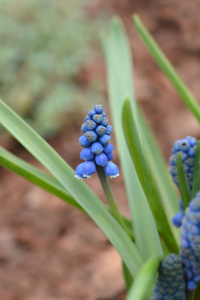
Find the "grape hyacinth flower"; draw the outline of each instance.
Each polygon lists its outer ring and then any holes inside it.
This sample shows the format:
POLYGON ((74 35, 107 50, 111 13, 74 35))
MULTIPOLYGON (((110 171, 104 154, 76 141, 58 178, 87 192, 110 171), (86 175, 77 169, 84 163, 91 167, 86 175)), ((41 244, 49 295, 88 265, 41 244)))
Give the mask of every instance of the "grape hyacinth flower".
POLYGON ((185 277, 187 281, 187 288, 190 290, 195 290, 199 282, 200 284, 200 192, 198 192, 195 197, 190 203, 188 208, 186 209, 185 214, 180 231, 181 231, 180 246, 180 255, 184 269, 185 273, 185 277))
POLYGON ((182 200, 180 197, 179 201, 179 205, 180 211, 176 214, 175 215, 172 219, 172 223, 173 223, 175 227, 179 228, 182 224, 182 221, 184 217, 184 210, 182 200))
POLYGON ((181 259, 177 255, 173 254, 169 254, 163 261, 160 267, 158 279, 154 289, 154 294, 151 299, 152 300, 184 300, 186 299, 185 290, 184 271, 182 265, 181 259))
POLYGON ((193 172, 195 156, 196 152, 196 146, 197 142, 196 138, 188 136, 184 139, 178 140, 174 143, 172 152, 173 152, 172 156, 170 157, 169 162, 170 166, 169 171, 171 175, 174 182, 175 183, 179 186, 177 172, 177 161, 178 153, 181 153, 182 156, 183 166, 189 186, 190 189, 192 189, 193 172))
POLYGON ((112 126, 108 124, 108 120, 101 104, 99 105, 95 105, 94 109, 89 110, 87 115, 85 119, 85 123, 81 126, 81 130, 84 134, 79 138, 79 142, 84 149, 80 152, 80 158, 86 162, 84 162, 79 164, 75 171, 75 177, 80 179, 84 178, 88 178, 96 172, 96 167, 98 166, 103 167, 106 175, 112 178, 119 176, 119 171, 117 165, 110 161, 113 159, 113 151, 114 147, 110 142, 111 138, 112 126))

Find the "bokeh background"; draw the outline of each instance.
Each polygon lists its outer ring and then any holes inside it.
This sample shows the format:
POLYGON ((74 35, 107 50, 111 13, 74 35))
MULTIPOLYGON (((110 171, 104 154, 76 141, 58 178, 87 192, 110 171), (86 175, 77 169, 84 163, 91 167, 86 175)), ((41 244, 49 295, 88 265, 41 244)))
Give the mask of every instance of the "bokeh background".
MULTIPOLYGON (((195 119, 185 107, 168 81, 155 64, 140 40, 133 25, 131 15, 137 12, 197 99, 200 91, 199 79, 200 75, 200 17, 198 11, 199 1, 145 0, 47 0, 0 0, 0 96, 48 141, 74 169, 79 162, 79 155, 81 148, 78 142, 82 121, 88 109, 97 103, 102 103, 109 116, 111 115, 108 104, 106 82, 106 72, 98 33, 108 27, 111 16, 118 15, 122 18, 129 36, 134 62, 134 84, 136 96, 147 117, 148 121, 167 160, 174 140, 190 135, 200 138, 199 128, 195 119)), ((115 300, 124 299, 125 291, 121 270, 121 264, 119 256, 98 228, 87 216, 8 171, 0 167, 0 300, 115 300)), ((0 144, 15 154, 35 165, 42 168, 22 147, 0 127, 0 144)), ((128 210, 122 175, 110 183, 121 211, 128 216, 128 210)), ((96 175, 87 183, 104 202, 105 199, 96 175)), ((116 148, 114 162, 119 163, 116 148)))

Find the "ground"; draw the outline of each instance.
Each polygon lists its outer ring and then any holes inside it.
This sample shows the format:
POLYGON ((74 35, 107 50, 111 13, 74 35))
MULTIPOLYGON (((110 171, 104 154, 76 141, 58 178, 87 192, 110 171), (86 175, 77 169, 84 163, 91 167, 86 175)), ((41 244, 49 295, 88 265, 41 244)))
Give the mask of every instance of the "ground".
MULTIPOLYGON (((87 216, 53 196, 29 183, 23 179, 1 168, 0 175, 0 299, 5 300, 113 300, 124 299, 125 289, 121 271, 121 262, 119 257, 104 235, 93 222, 87 216)), ((134 60, 134 68, 135 90, 137 98, 145 113, 166 158, 170 155, 171 148, 174 140, 190 135, 200 138, 198 125, 193 116, 185 107, 171 85, 155 64, 138 37, 132 23, 131 17, 132 13, 138 13, 163 49, 193 93, 198 99, 200 87, 198 78, 200 77, 200 42, 198 38, 200 25, 196 1, 184 2, 178 0, 174 1, 134 1, 129 0, 113 1, 100 0, 94 2, 90 12, 92 16, 106 8, 110 14, 119 14, 123 20, 128 31, 134 60)), ((80 147, 78 143, 81 124, 74 124, 69 133, 65 133, 49 142, 74 169, 79 162, 80 147)), ((121 211, 128 216, 128 209, 122 176, 110 182, 121 211)), ((105 79, 105 69, 101 55, 97 53, 95 60, 83 73, 87 80, 90 76, 105 79)), ((6 146, 17 155, 35 165, 41 167, 38 163, 22 149, 22 147, 11 140, 6 146)), ((88 185, 94 190, 100 199, 105 202, 104 196, 96 174, 92 179, 87 181, 88 185)), ((115 162, 118 163, 117 153, 115 149, 115 162)))

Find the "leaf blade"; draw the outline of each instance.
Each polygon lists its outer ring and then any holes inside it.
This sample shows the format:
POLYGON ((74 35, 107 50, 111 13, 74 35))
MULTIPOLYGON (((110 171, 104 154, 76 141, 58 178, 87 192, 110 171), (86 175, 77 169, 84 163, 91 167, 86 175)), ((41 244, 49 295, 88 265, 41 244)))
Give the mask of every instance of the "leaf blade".
POLYGON ((123 126, 127 144, 138 175, 141 184, 150 206, 159 231, 162 235, 164 240, 168 247, 173 253, 178 253, 178 247, 167 218, 164 210, 156 187, 153 181, 150 170, 143 152, 142 146, 140 142, 139 136, 131 110, 130 102, 128 97, 124 103, 122 116, 123 122, 123 126))
POLYGON ((115 18, 111 22, 109 35, 103 38, 103 45, 107 68, 107 77, 109 93, 109 99, 112 112, 113 122, 116 134, 116 141, 123 173, 131 214, 136 244, 143 258, 146 258, 158 252, 162 251, 160 245, 158 234, 147 200, 141 187, 125 141, 121 119, 123 103, 126 96, 129 94, 132 101, 132 108, 137 119, 136 108, 132 80, 132 66, 130 50, 126 34, 122 24, 119 19, 115 18), (143 220, 143 224, 141 224, 141 220, 143 220))
POLYGON ((193 114, 200 123, 200 107, 197 101, 196 100, 177 73, 172 65, 164 54, 159 47, 153 38, 147 30, 140 19, 136 14, 134 17, 133 15, 133 20, 136 28, 143 42, 149 51, 156 62, 165 74, 174 87, 177 92, 185 104, 193 114))
POLYGON ((182 161, 182 157, 181 153, 178 153, 177 163, 178 179, 181 196, 182 201, 184 210, 188 207, 191 197, 190 188, 189 190, 188 182, 187 182, 184 170, 182 161))
POLYGON ((148 292, 152 290, 156 280, 156 276, 158 268, 163 257, 159 256, 155 256, 150 258, 144 263, 135 279, 133 284, 127 297, 126 300, 131 300, 135 299, 139 300, 143 300, 146 295, 150 293, 148 292))

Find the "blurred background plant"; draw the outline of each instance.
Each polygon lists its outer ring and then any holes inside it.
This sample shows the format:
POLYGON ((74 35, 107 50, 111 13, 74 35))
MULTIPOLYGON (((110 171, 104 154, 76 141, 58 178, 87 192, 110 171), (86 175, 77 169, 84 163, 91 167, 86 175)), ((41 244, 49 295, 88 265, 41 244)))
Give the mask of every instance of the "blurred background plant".
POLYGON ((97 98, 101 97, 102 93, 101 84, 92 80, 88 83, 81 82, 80 76, 81 72, 90 62, 94 54, 94 46, 101 22, 102 18, 97 18, 93 19, 89 17, 87 9, 88 1, 74 0, 68 0, 66 6, 66 2, 62 0, 28 0, 26 1, 15 0, 11 1, 0 1, 0 88, 0 97, 18 113, 22 116, 44 137, 51 137, 57 134, 66 120, 66 113, 72 112, 78 104, 80 109, 82 103, 90 102, 94 103, 97 98))

